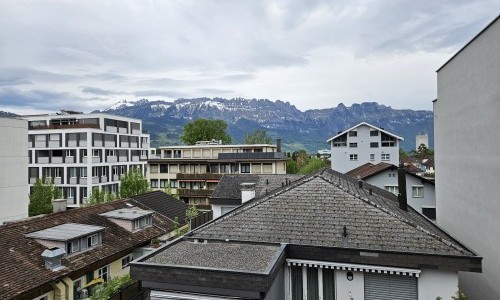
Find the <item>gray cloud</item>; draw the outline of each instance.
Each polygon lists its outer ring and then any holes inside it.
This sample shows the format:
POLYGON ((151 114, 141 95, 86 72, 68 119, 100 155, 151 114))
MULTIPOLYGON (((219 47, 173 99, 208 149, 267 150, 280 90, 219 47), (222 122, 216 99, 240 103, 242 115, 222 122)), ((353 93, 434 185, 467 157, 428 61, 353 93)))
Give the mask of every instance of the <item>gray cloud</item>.
POLYGON ((94 87, 82 87, 81 90, 84 94, 85 93, 97 95, 107 95, 118 94, 117 92, 94 87))
POLYGON ((142 91, 137 91, 133 92, 133 95, 137 97, 156 97, 177 98, 181 98, 185 96, 185 94, 178 92, 174 91, 170 91, 150 90, 140 90, 142 91))
POLYGON ((214 95, 218 95, 231 94, 235 92, 236 91, 222 89, 205 88, 199 89, 196 90, 204 94, 214 95))

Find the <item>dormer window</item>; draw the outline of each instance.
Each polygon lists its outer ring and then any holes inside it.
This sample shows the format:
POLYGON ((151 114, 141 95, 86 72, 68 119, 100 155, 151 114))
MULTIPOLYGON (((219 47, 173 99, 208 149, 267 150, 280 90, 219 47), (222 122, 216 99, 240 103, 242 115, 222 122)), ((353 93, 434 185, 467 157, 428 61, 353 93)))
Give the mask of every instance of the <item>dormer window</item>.
POLYGON ((136 207, 129 207, 110 211, 99 215, 106 217, 111 221, 117 224, 131 232, 134 232, 150 226, 152 225, 153 220, 152 216, 154 211, 147 210, 143 210, 136 207))
POLYGON ((49 248, 53 248, 55 247, 66 250, 66 254, 69 255, 76 253, 82 252, 100 245, 102 242, 102 234, 104 230, 104 227, 83 224, 68 223, 27 234, 26 237, 34 239, 41 244, 49 248))

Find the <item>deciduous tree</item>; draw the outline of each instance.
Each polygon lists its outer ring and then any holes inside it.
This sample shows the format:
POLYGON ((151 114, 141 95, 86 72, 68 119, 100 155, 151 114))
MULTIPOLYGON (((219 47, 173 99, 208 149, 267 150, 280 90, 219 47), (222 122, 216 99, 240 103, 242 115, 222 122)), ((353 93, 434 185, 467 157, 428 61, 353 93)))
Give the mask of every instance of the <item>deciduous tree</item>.
POLYGON ((217 140, 221 140, 225 144, 230 144, 232 140, 227 131, 227 123, 222 120, 210 120, 201 118, 189 123, 184 126, 184 133, 180 138, 185 144, 190 145, 194 145, 198 141, 208 141, 213 139, 217 140))
POLYGON ((50 180, 46 179, 42 179, 38 178, 35 183, 29 196, 29 206, 28 208, 29 216, 34 216, 42 214, 47 214, 52 212, 52 199, 56 199, 61 197, 60 191, 50 180))
POLYGON ((125 198, 145 193, 149 190, 149 185, 147 179, 143 175, 140 169, 136 168, 132 168, 128 173, 124 175, 120 181, 120 197, 125 198))
POLYGON ((255 129, 252 133, 249 133, 245 134, 245 143, 248 144, 271 144, 272 142, 272 137, 268 135, 266 131, 264 130, 255 129))

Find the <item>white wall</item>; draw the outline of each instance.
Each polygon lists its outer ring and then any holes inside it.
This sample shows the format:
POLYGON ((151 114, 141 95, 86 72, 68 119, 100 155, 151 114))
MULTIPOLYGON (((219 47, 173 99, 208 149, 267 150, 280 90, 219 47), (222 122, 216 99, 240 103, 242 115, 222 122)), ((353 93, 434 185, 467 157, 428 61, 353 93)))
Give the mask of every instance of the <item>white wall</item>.
POLYGON ((437 212, 438 224, 483 256, 483 273, 459 273, 460 285, 470 299, 500 299, 500 228, 499 224, 500 208, 500 185, 498 181, 500 168, 500 18, 459 53, 438 72, 438 99, 434 105, 435 147, 437 212))
POLYGON ((382 162, 398 165, 399 163, 399 140, 396 140, 396 144, 395 147, 381 147, 381 134, 380 130, 378 136, 370 136, 370 127, 366 125, 361 125, 355 129, 357 129, 357 137, 350 137, 347 133, 347 147, 333 147, 333 141, 331 141, 331 155, 332 169, 341 173, 345 173, 355 168, 367 163, 371 163, 376 164, 382 162), (382 153, 390 155, 390 161, 382 161, 381 158, 382 153), (350 154, 358 154, 358 161, 350 161, 350 154), (379 146, 378 148, 370 148, 370 142, 378 142, 379 146), (357 143, 357 147, 353 148, 349 147, 349 143, 357 143), (370 154, 374 154, 374 160, 370 160, 370 154))
POLYGON ((347 272, 349 271, 336 270, 335 273, 336 300, 360 300, 364 299, 364 272, 353 272, 354 277, 352 281, 347 281, 347 272))
POLYGON ((212 204, 213 218, 214 219, 219 218, 223 213, 223 207, 224 209, 224 213, 227 213, 227 210, 231 210, 237 207, 238 206, 224 205, 216 205, 212 204))
POLYGON ((27 120, 0 118, 0 129, 1 133, 0 154, 0 225, 4 222, 24 218, 28 216, 29 191, 28 178, 28 159, 27 128, 27 120))
POLYGON ((418 280, 418 291, 419 299, 423 300, 432 299, 432 300, 439 296, 443 299, 450 299, 457 292, 458 288, 458 273, 449 271, 429 270, 422 270, 422 271, 418 280))

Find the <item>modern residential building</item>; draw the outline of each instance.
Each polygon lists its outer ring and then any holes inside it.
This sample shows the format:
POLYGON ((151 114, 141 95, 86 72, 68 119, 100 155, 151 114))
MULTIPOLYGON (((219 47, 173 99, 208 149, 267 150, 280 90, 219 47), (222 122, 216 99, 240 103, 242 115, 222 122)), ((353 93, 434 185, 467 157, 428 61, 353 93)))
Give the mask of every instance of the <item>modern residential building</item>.
POLYGON ((170 189, 171 193, 178 194, 181 200, 192 205, 209 205, 209 198, 223 174, 286 174, 286 158, 281 148, 279 139, 276 145, 265 144, 243 145, 224 145, 218 141, 209 141, 199 142, 195 145, 160 147, 155 156, 148 160, 150 184, 153 189, 170 189))
POLYGON ((455 235, 461 240, 473 246, 484 258, 483 274, 474 274, 466 273, 460 274, 460 286, 471 299, 500 299, 500 246, 500 225, 499 221, 500 209, 500 186, 498 182, 500 171, 500 123, 499 118, 500 104, 500 15, 468 43, 437 71, 437 89, 438 97, 434 104, 435 148, 437 212, 438 223, 449 232, 455 235))
MULTIPOLYGON (((428 218, 434 221, 436 220, 436 206, 435 185, 434 181, 425 178, 409 171, 405 169, 404 171, 406 183, 406 193, 409 205, 418 212, 424 215, 428 218)), ((396 195, 399 193, 398 174, 398 168, 397 166, 385 163, 380 163, 375 165, 368 163, 345 173, 349 176, 386 190, 396 195)))
POLYGON ((223 215, 251 199, 264 195, 286 185, 303 177, 305 175, 289 174, 274 174, 270 175, 264 174, 242 174, 238 175, 230 174, 224 174, 214 191, 211 195, 209 200, 213 211, 213 218, 217 218, 223 215))
MULTIPOLYGON (((129 262, 154 250, 150 245, 153 238, 161 238, 174 230, 174 222, 162 214, 150 209, 133 199, 126 199, 92 206, 69 210, 8 223, 0 226, 0 299, 72 300, 83 299, 92 293, 95 284, 129 273, 129 262)), ((180 201, 171 199, 174 205, 180 201)))
POLYGON ((405 139, 382 129, 365 122, 363 122, 342 132, 338 132, 338 134, 328 140, 331 146, 331 162, 333 170, 343 173, 347 172, 366 163, 376 164, 380 162, 383 162, 395 165, 399 165, 399 142, 405 139))
POLYGON ((150 299, 253 299, 435 299, 439 296, 448 300, 457 290, 459 272, 481 272, 481 258, 429 220, 408 207, 405 199, 373 186, 359 185, 357 180, 329 169, 325 169, 246 202, 234 210, 143 257, 131 263, 131 276, 140 281, 143 287, 149 290, 150 299))
POLYGON ((419 145, 423 145, 427 148, 429 148, 428 135, 427 133, 422 133, 424 134, 420 134, 416 135, 416 144, 415 151, 418 151, 418 148, 421 146, 419 145))
POLYGON ((4 222, 27 217, 28 216, 29 190, 29 186, 27 182, 28 174, 28 145, 24 138, 27 134, 28 129, 26 120, 10 118, 0 118, 0 130, 2 133, 2 142, 0 145, 0 166, 2 170, 0 173, 0 225, 4 222))
POLYGON ((29 182, 31 186, 35 183, 37 178, 49 178, 61 189, 63 197, 68 200, 68 207, 78 207, 86 202, 88 196, 95 187, 108 192, 117 193, 119 189, 120 178, 132 168, 139 168, 145 173, 149 148, 149 135, 143 133, 142 120, 99 113, 86 114, 65 110, 56 114, 25 116, 28 121, 28 136, 29 182))

